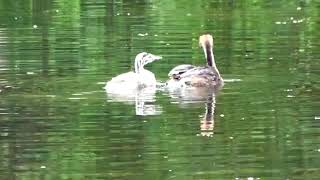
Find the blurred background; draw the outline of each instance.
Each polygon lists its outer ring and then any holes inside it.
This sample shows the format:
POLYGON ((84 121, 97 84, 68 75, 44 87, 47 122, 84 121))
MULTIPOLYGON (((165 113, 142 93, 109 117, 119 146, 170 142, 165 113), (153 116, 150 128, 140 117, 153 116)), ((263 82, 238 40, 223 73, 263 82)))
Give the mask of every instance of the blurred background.
POLYGON ((66 0, 0 0, 0 179, 230 179, 318 179, 320 175, 320 82, 320 32, 320 6, 318 0, 298 0, 294 1, 274 0, 246 0, 242 1, 228 0, 66 0), (205 65, 203 53, 198 44, 198 36, 207 32, 214 36, 214 52, 217 65, 227 83, 211 102, 187 102, 158 90, 151 105, 152 116, 137 116, 137 102, 120 102, 112 100, 103 89, 104 84, 114 76, 132 69, 135 55, 143 51, 163 56, 163 60, 150 64, 146 68, 154 72, 159 82, 166 82, 169 70, 179 64, 205 65))

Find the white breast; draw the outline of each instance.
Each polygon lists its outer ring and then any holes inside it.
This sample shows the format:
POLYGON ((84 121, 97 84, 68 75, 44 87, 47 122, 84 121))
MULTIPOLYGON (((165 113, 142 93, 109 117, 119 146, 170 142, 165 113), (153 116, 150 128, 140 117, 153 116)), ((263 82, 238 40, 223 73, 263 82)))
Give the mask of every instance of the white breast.
POLYGON ((130 72, 118 75, 107 82, 105 88, 108 93, 111 93, 122 94, 129 91, 133 91, 139 88, 151 87, 156 86, 156 81, 155 77, 153 73, 147 70, 142 70, 138 73, 140 74, 134 72, 130 72))

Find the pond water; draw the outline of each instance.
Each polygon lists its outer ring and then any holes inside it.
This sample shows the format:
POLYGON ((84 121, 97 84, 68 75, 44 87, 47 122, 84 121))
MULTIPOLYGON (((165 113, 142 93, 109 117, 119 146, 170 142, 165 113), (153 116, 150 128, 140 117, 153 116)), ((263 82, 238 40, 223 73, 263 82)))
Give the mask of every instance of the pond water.
POLYGON ((16 1, 0 0, 0 179, 190 179, 318 179, 320 175, 320 42, 319 5, 316 0, 286 1, 256 1, 180 0, 142 0, 138 1, 126 0, 38 0, 16 1), (103 89, 104 84, 114 76, 130 70, 136 54, 144 50, 164 58, 147 66, 156 76, 159 82, 165 82, 168 73, 174 66, 186 63, 204 65, 203 53, 198 44, 198 36, 204 33, 211 33, 214 37, 216 63, 226 82, 223 88, 214 95, 198 101, 159 90, 150 94, 147 99, 136 96, 128 98, 109 96, 103 89))

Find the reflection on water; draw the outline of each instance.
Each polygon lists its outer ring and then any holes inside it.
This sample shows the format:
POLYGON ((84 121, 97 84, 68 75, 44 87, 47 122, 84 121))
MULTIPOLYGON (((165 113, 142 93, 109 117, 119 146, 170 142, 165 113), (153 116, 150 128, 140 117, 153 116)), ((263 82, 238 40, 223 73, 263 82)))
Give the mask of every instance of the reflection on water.
POLYGON ((237 179, 241 180, 276 179, 318 179, 320 174, 319 71, 320 48, 319 43, 319 7, 317 0, 299 1, 229 1, 207 0, 197 1, 175 0, 166 1, 126 0, 121 1, 101 0, 73 1, 53 0, 12 1, 0 0, 0 179, 191 179, 237 179), (169 71, 178 64, 204 65, 203 53, 198 46, 198 36, 204 33, 211 33, 214 37, 216 63, 226 82, 223 88, 217 92, 199 91, 154 90, 120 94, 106 93, 102 88, 107 80, 130 69, 130 58, 143 51, 152 52, 163 57, 161 61, 147 65, 160 81, 165 82, 169 71))
POLYGON ((118 93, 114 91, 110 92, 106 91, 107 93, 108 101, 111 102, 121 102, 129 104, 133 104, 135 105, 135 109, 136 115, 146 116, 149 115, 157 115, 161 114, 161 106, 156 104, 155 96, 156 94, 156 87, 147 87, 149 88, 135 89, 134 89, 130 91, 123 91, 119 90, 119 93, 118 93))
POLYGON ((200 121, 200 125, 201 135, 204 136, 212 137, 214 133, 214 117, 215 103, 215 96, 209 96, 207 101, 206 103, 205 110, 206 108, 205 114, 201 117, 200 121))

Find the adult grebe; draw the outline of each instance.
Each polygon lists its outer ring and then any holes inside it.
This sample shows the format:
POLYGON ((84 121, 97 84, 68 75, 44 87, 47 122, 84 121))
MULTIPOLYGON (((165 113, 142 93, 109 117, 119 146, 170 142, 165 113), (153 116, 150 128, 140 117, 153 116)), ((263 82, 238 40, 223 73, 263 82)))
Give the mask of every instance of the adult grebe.
POLYGON ((168 88, 175 87, 173 88, 182 87, 215 87, 223 84, 223 80, 216 66, 213 51, 213 39, 211 35, 207 34, 200 36, 199 41, 200 46, 202 47, 207 61, 207 67, 194 67, 191 65, 181 65, 177 66, 170 71, 168 75, 170 79, 167 83, 168 88))
POLYGON ((137 55, 135 59, 134 66, 134 72, 129 72, 121 74, 113 78, 109 81, 106 84, 105 88, 108 93, 115 93, 117 94, 122 92, 127 92, 131 90, 139 89, 147 87, 155 87, 156 85, 156 80, 155 75, 151 72, 143 68, 145 67, 143 66, 154 61, 162 58, 161 56, 157 56, 149 53, 143 52, 137 55))

